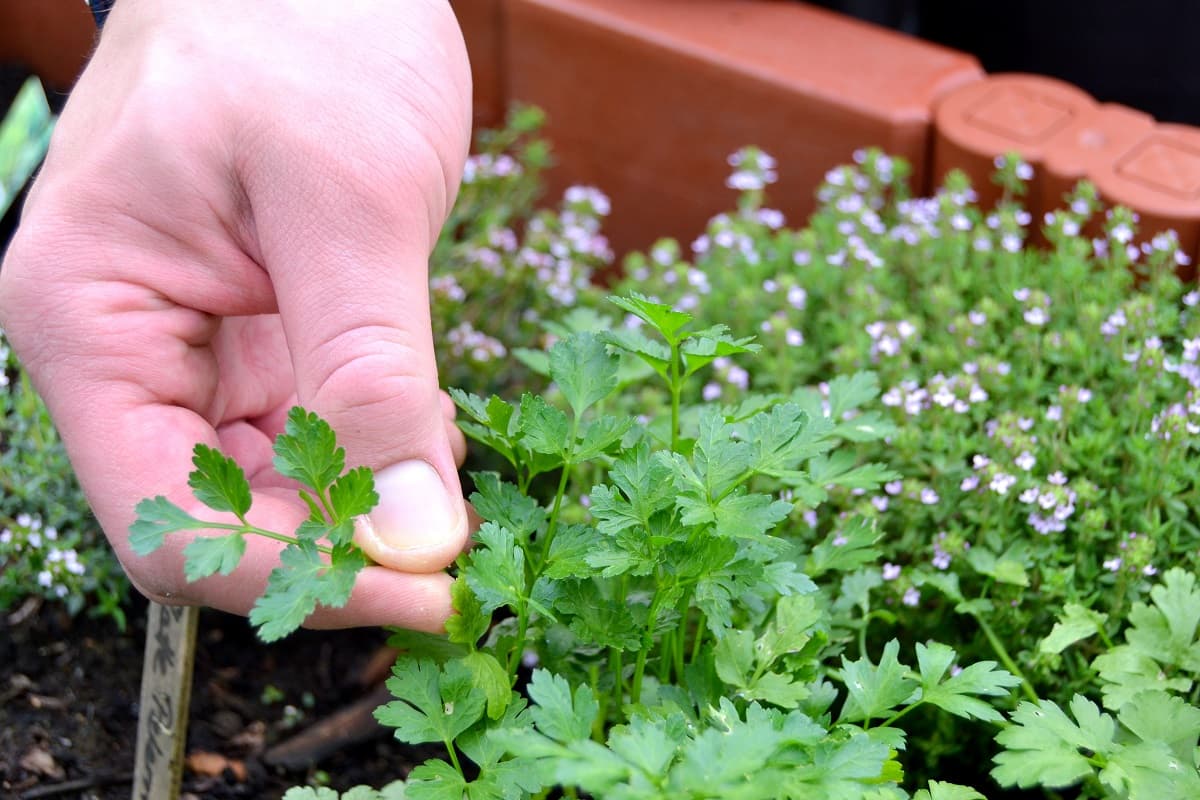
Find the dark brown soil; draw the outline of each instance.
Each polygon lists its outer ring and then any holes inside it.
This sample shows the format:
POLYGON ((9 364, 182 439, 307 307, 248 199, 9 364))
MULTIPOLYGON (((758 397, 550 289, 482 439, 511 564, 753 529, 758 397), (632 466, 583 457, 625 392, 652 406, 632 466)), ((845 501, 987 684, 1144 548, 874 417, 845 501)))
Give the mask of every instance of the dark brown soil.
MULTIPOLYGON (((264 751, 366 694, 361 678, 385 638, 378 630, 301 632, 273 646, 258 642, 244 619, 209 611, 201 612, 186 752, 215 754, 229 759, 231 768, 214 776, 185 773, 183 791, 199 798, 278 798, 289 787, 328 778, 328 785, 341 789, 363 782, 378 786, 405 775, 412 764, 425 758, 382 732, 372 740, 340 750, 307 770, 292 771, 263 763, 264 751), (245 766, 243 778, 233 774, 238 763, 245 766)), ((0 617, 0 798, 43 797, 126 798, 130 796, 145 627, 145 602, 135 602, 129 613, 130 630, 120 634, 110 622, 70 618, 49 608, 16 625, 0 617), (91 783, 89 787, 49 794, 50 786, 91 783)))

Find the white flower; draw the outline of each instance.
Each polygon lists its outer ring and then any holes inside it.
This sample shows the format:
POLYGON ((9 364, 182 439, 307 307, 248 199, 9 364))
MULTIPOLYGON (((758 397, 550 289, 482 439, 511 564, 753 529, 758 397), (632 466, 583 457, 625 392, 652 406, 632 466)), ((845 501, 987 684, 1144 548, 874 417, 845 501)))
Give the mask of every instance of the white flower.
POLYGON ((968 314, 968 319, 970 323, 976 326, 981 326, 987 323, 987 317, 984 312, 977 310, 971 310, 968 314))
POLYGON ((790 328, 785 333, 785 341, 790 346, 800 346, 804 344, 804 335, 798 330, 790 328))
POLYGON ((1089 403, 1093 396, 1092 390, 1085 388, 1080 388, 1077 393, 1077 400, 1081 403, 1089 403))
POLYGON ((800 310, 805 309, 807 298, 807 294, 806 290, 798 286, 793 286, 788 289, 787 296, 787 302, 794 308, 800 310))
POLYGON ((1023 315, 1026 322, 1035 326, 1042 326, 1048 322, 1049 317, 1045 309, 1039 306, 1026 310, 1023 315))
POLYGON ((1133 234, 1132 230, 1126 223, 1121 223, 1113 228, 1111 235, 1112 239, 1123 245, 1127 244, 1132 240, 1133 234))
POLYGON ((1016 477, 999 471, 992 479, 989 485, 990 489, 997 494, 1002 495, 1006 495, 1016 481, 1016 477))
POLYGON ((1019 497, 1020 502, 1027 504, 1033 504, 1038 500, 1039 492, 1036 487, 1030 487, 1021 493, 1019 497))
POLYGON ((1023 451, 1014 461, 1015 465, 1027 472, 1031 470, 1036 463, 1036 459, 1032 454, 1027 451, 1023 451))
POLYGON ((898 565, 888 562, 883 565, 882 572, 882 578, 886 581, 890 581, 899 578, 902 568, 898 565))
POLYGON ((920 591, 914 587, 910 587, 905 592, 902 599, 903 604, 910 607, 915 607, 919 605, 920 599, 920 591))
POLYGON ((1120 570, 1123 562, 1120 557, 1113 557, 1103 561, 1103 567, 1112 572, 1116 572, 1120 570))
POLYGON ((1067 477, 1060 471, 1056 471, 1048 476, 1047 480, 1054 485, 1061 486, 1067 484, 1067 477))
POLYGON ((903 487, 902 481, 897 480, 889 482, 884 485, 884 489, 886 493, 893 496, 897 495, 902 491, 903 487))
POLYGON ((931 488, 925 487, 920 494, 920 500, 922 504, 929 505, 934 505, 938 503, 940 499, 936 491, 931 488))
POLYGON ((1062 418, 1062 407, 1058 405, 1050 405, 1045 412, 1045 418, 1049 421, 1060 421, 1062 418))
POLYGON ((1022 287, 1013 291, 1013 295, 1016 300, 1023 303, 1027 301, 1031 295, 1031 290, 1026 287, 1022 287))
POLYGON ((1021 246, 1021 240, 1015 233, 1005 233, 1001 239, 1001 246, 1006 252, 1015 253, 1019 251, 1021 246))
POLYGON ((1193 307, 1200 303, 1200 291, 1193 290, 1183 296, 1182 301, 1185 306, 1189 307, 1193 307))
POLYGON ((897 325, 897 331, 903 339, 909 339, 915 334, 916 330, 915 326, 910 322, 906 320, 901 320, 897 325))

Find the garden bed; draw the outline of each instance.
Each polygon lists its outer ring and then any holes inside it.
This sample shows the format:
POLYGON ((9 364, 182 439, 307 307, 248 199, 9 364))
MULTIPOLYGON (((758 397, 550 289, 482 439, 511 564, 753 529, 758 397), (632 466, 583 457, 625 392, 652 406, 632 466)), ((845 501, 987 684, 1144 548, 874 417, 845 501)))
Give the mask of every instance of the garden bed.
MULTIPOLYGON (((278 798, 289 787, 314 780, 342 789, 361 783, 383 785, 423 759, 422 752, 383 735, 348 746, 322 759, 313 769, 288 769, 264 763, 269 749, 370 691, 358 682, 385 637, 372 630, 306 632, 270 646, 258 642, 244 619, 214 612, 201 613, 187 749, 194 762, 210 774, 184 773, 183 793, 205 798, 278 798)), ((131 629, 121 633, 110 623, 89 623, 48 608, 18 624, 0 622, 0 795, 7 797, 89 797, 111 800, 130 797, 144 638, 145 601, 132 600, 129 611, 131 629), (54 794, 49 791, 65 783, 79 788, 54 794)))

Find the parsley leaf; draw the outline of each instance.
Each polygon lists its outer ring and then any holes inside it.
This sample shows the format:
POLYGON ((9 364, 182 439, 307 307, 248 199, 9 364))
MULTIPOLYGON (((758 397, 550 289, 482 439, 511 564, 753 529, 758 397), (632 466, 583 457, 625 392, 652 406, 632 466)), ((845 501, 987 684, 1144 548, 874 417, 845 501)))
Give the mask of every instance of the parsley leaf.
POLYGON ((595 334, 580 332, 559 340, 549 351, 550 374, 571 407, 576 417, 580 416, 589 408, 605 398, 615 390, 617 383, 617 359, 609 354, 605 345, 595 334))
POLYGON ((996 722, 1001 722, 1004 717, 993 707, 972 695, 1001 696, 1020 683, 1020 679, 1004 670, 997 669, 994 661, 981 661, 970 664, 954 675, 949 674, 957 655, 953 648, 933 641, 928 645, 917 643, 916 651, 921 682, 922 700, 958 716, 996 722))
POLYGON ((1021 702, 1012 716, 1012 725, 1000 731, 995 740, 1006 748, 994 757, 996 765, 991 771, 992 776, 1003 786, 1062 788, 1076 783, 1094 771, 1088 757, 1090 753, 1106 754, 1111 751, 1116 727, 1112 717, 1101 712, 1092 702, 1080 695, 1074 695, 1070 706, 1075 722, 1053 701, 1021 702))
POLYGON ((189 476, 188 483, 196 497, 207 506, 218 511, 231 511, 243 521, 251 505, 251 491, 249 483, 241 467, 231 458, 224 455, 219 451, 203 444, 197 444, 194 449, 193 460, 194 469, 189 476))
POLYGON ((374 716, 382 724, 395 729, 394 735, 398 740, 410 744, 430 742, 451 742, 483 716, 486 701, 484 693, 473 691, 473 671, 460 660, 449 661, 440 668, 432 659, 402 657, 393 668, 393 675, 386 683, 388 689, 397 699, 376 709, 374 716))
POLYGON ((655 302, 641 294, 634 292, 625 297, 609 297, 610 302, 622 309, 633 314, 647 323, 655 330, 672 346, 679 344, 683 339, 681 332, 692 320, 692 315, 674 309, 667 305, 655 302))
POLYGON ((243 533, 235 532, 224 536, 198 536, 184 549, 185 561, 185 577, 190 582, 206 577, 218 572, 223 575, 229 575, 236 568, 246 549, 246 543, 243 533))
POLYGON ((151 499, 143 499, 136 506, 136 520, 130 527, 130 546, 138 556, 148 555, 162 546, 165 534, 182 530, 199 530, 207 528, 207 524, 197 519, 162 495, 151 499))
POLYGON ((1087 608, 1075 603, 1067 603, 1051 631, 1040 643, 1039 652, 1049 654, 1058 654, 1073 644, 1094 635, 1101 630, 1107 619, 1107 615, 1087 608))
POLYGON ((898 662, 899 642, 893 638, 885 646, 878 665, 874 665, 865 657, 855 661, 849 661, 842 656, 843 667, 837 674, 847 688, 848 696, 838 719, 844 721, 866 721, 884 716, 896 706, 912 702, 919 685, 918 681, 909 676, 909 671, 898 662))
POLYGON ((283 476, 294 479, 322 494, 345 469, 345 450, 336 444, 336 437, 330 425, 315 414, 297 406, 289 411, 284 433, 277 436, 274 445, 275 456, 274 463, 275 469, 283 476))

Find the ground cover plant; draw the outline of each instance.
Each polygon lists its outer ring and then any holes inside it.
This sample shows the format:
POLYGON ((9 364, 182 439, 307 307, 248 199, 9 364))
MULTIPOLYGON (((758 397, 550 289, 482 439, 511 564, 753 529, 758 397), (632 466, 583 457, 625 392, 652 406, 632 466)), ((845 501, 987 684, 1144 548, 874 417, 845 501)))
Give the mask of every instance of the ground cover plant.
MULTIPOLYGON (((355 789, 348 797, 712 797, 957 798, 1025 796, 1107 798, 1200 797, 1197 742, 1200 731, 1195 445, 1200 437, 1200 294, 1175 276, 1186 261, 1169 235, 1135 246, 1136 218, 1120 208, 1104 212, 1086 184, 1036 226, 1018 202, 1029 168, 1014 157, 997 163, 1005 200, 984 212, 960 175, 932 198, 909 198, 902 164, 873 151, 829 175, 809 228, 792 231, 764 199, 776 169, 769 155, 750 149, 730 158, 738 204, 686 248, 668 240, 627 262, 627 280, 610 300, 570 276, 594 268, 604 200, 587 189, 569 194, 585 213, 548 227, 489 229, 490 255, 474 250, 454 264, 455 285, 498 278, 543 297, 513 334, 510 315, 474 319, 482 388, 455 391, 466 433, 497 456, 473 477, 472 502, 486 521, 456 568, 455 615, 444 638, 396 631, 402 655, 388 684, 397 698, 376 715, 404 742, 443 744, 446 758, 430 760, 384 790, 355 789), (526 368, 507 386, 502 365, 516 359, 526 368)), ((277 447, 279 470, 306 484, 314 515, 293 537, 252 620, 269 639, 295 628, 316 605, 344 602, 361 559, 351 540, 352 519, 373 502, 368 473, 346 469, 331 430, 299 409, 277 447)), ((249 495, 236 464, 201 448, 192 485, 215 508, 244 516, 249 495)), ((144 552, 173 530, 214 527, 149 499, 131 535, 144 552)), ((233 569, 247 525, 189 547, 192 577, 233 569)), ((435 296, 470 313, 470 295, 436 289, 435 296)), ((335 797, 329 789, 295 789, 292 797, 335 797)))

